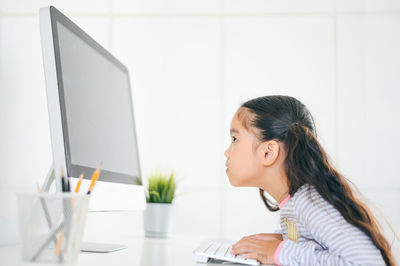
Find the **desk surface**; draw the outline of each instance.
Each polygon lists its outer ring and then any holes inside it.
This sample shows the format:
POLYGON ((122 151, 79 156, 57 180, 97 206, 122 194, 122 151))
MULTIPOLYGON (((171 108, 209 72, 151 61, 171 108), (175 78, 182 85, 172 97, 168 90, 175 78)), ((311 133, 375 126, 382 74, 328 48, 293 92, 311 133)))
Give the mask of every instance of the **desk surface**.
MULTIPOLYGON (((215 265, 222 265, 213 263, 205 264, 195 262, 193 256, 193 250, 199 246, 201 242, 213 238, 198 236, 173 236, 167 239, 158 239, 146 238, 142 236, 119 236, 114 235, 106 237, 91 237, 85 241, 121 244, 128 246, 127 249, 109 253, 89 253, 81 252, 79 258, 77 266, 87 266, 91 265, 102 266, 122 266, 126 265, 133 266, 166 266, 215 265)), ((5 266, 15 266, 23 265, 20 259, 20 246, 16 245, 0 247, 0 265, 5 266)))

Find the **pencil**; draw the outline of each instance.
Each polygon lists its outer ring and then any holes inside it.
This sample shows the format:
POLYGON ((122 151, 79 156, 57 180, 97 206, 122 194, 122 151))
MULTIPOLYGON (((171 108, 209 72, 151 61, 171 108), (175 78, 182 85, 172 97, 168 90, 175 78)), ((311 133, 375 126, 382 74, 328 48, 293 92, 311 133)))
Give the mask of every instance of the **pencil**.
POLYGON ((75 193, 78 193, 80 188, 81 183, 84 175, 82 174, 84 173, 82 173, 79 178, 79 180, 76 186, 75 193))
POLYGON ((67 192, 70 192, 71 190, 70 185, 70 181, 68 177, 66 179, 67 186, 66 186, 67 188, 67 192))
MULTIPOLYGON (((49 228, 53 227, 52 226, 52 224, 48 209, 44 199, 42 197, 40 200, 45 213, 46 218, 48 225, 49 228)), ((57 241, 57 238, 54 236, 53 240, 56 246, 60 244, 57 243, 61 240, 57 241)), ((60 257, 59 258, 60 262, 61 260, 62 262, 63 258, 62 254, 59 256, 59 252, 56 252, 56 255, 60 257)), ((38 183, 37 182, 37 187, 38 193, 41 193, 41 189, 38 183)))
POLYGON ((89 195, 91 192, 95 184, 95 183, 99 177, 102 165, 102 163, 100 163, 100 164, 93 174, 92 176, 91 183, 88 190, 87 194, 89 195))
POLYGON ((56 244, 56 247, 54 251, 54 253, 57 257, 59 255, 62 241, 64 236, 64 229, 63 229, 60 234, 60 235, 56 244))
POLYGON ((64 170, 62 170, 61 173, 62 191, 63 192, 67 192, 67 185, 65 181, 65 177, 64 170))

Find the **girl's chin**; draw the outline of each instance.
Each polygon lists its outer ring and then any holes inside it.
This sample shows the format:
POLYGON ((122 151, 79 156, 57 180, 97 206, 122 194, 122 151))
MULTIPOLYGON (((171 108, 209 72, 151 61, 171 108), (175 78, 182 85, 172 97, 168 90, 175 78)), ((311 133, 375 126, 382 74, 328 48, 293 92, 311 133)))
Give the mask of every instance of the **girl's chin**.
POLYGON ((232 186, 236 187, 240 187, 241 186, 238 182, 234 182, 230 177, 229 180, 229 181, 232 186))
POLYGON ((240 178, 237 178, 233 177, 232 173, 229 168, 226 168, 226 173, 228 177, 228 179, 231 185, 235 187, 239 187, 243 186, 242 182, 239 181, 241 181, 240 178))

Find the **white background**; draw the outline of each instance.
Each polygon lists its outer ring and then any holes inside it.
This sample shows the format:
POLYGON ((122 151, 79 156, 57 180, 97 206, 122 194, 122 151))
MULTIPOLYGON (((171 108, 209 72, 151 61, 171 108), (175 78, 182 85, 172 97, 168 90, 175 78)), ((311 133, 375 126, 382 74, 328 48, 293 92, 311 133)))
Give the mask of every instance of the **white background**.
MULTIPOLYGON (((400 235, 400 185, 399 164, 400 107, 398 101, 400 94, 400 2, 395 0, 224 0, 161 0, 31 1, 0 0, 0 245, 19 241, 15 191, 35 191, 36 183, 42 181, 52 160, 39 31, 38 8, 52 3, 79 25, 130 68, 142 172, 146 175, 158 167, 162 169, 174 169, 181 181, 176 200, 175 234, 197 234, 235 238, 254 233, 274 231, 278 225, 278 214, 269 213, 260 200, 256 188, 235 188, 230 185, 225 174, 223 153, 229 142, 229 125, 233 114, 241 103, 253 97, 275 94, 291 95, 305 103, 315 117, 319 139, 329 154, 336 168, 359 187, 380 220, 384 217, 400 235)), ((88 221, 88 231, 100 233, 118 231, 143 233, 142 213, 92 214, 88 221)))

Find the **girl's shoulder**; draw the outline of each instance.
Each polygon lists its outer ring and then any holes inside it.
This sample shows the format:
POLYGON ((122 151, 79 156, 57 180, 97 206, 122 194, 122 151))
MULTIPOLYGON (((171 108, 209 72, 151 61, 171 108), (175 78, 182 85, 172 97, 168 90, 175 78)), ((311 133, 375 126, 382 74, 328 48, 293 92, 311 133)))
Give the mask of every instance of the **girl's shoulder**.
POLYGON ((323 198, 315 188, 313 185, 309 184, 304 184, 297 190, 293 196, 293 207, 298 211, 302 213, 309 211, 312 211, 313 209, 326 210, 331 209, 332 206, 323 198))
POLYGON ((320 197, 319 193, 318 192, 313 185, 309 184, 305 184, 300 187, 297 190, 292 197, 295 202, 299 201, 308 200, 306 199, 310 200, 315 199, 320 197))

